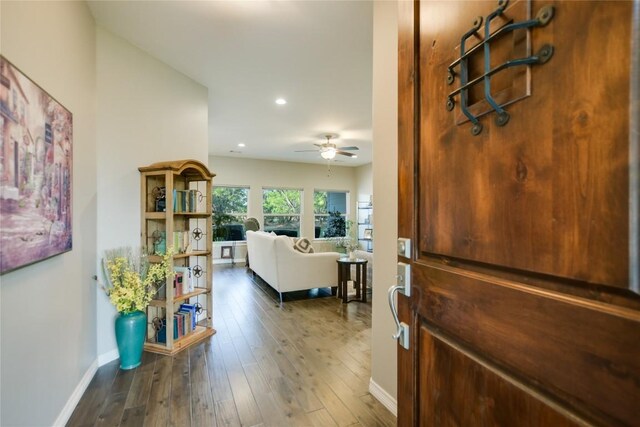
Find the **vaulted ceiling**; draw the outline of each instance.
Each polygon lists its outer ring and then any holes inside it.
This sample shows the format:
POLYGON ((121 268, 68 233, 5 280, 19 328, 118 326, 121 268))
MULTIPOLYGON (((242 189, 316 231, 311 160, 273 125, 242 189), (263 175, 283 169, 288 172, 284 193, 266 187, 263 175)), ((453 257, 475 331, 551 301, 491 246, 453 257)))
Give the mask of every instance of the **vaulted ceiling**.
POLYGON ((371 1, 265 1, 89 1, 89 7, 100 25, 205 86, 209 88, 209 152, 213 155, 319 163, 325 162, 317 152, 298 153, 294 151, 314 148, 312 144, 324 142, 322 135, 328 132, 340 134, 337 145, 359 146, 358 159, 340 158, 340 165, 355 166, 371 162, 372 13, 373 6, 371 1), (277 98, 283 98, 288 102, 284 105, 275 104, 277 98))

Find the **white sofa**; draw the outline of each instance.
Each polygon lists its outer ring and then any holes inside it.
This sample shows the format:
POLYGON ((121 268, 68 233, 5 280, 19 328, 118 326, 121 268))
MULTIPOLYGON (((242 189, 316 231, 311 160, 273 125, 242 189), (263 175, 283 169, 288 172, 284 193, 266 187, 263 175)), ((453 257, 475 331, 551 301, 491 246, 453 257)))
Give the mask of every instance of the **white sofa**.
POLYGON ((291 291, 302 290, 324 287, 337 287, 337 260, 341 254, 334 252, 327 252, 307 254, 294 250, 291 238, 284 236, 276 236, 260 231, 246 231, 250 269, 278 292, 282 304, 282 293, 291 291))

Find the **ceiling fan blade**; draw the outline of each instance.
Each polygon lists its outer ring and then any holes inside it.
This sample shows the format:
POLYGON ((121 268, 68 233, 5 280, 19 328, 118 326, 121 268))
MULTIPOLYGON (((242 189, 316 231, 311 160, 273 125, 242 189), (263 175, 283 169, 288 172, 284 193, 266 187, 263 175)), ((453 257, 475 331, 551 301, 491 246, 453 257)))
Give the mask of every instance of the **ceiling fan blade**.
POLYGON ((293 152, 319 152, 319 150, 315 149, 312 149, 308 150, 296 150, 293 152))
POLYGON ((336 150, 336 154, 338 154, 349 157, 356 157, 358 156, 352 153, 342 151, 338 150, 337 152, 336 150))
POLYGON ((325 144, 319 144, 315 143, 312 145, 314 145, 321 148, 325 146, 325 144))
POLYGON ((339 150, 348 151, 355 151, 360 149, 356 146, 349 146, 347 147, 338 147, 339 150))

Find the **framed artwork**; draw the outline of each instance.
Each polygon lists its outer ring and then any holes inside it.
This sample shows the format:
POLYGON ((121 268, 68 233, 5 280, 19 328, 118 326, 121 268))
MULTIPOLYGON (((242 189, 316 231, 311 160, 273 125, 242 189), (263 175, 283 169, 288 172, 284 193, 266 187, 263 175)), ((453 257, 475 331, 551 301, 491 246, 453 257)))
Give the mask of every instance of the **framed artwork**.
POLYGON ((221 249, 221 258, 224 259, 229 259, 227 258, 233 259, 233 247, 231 246, 222 246, 221 249))
POLYGON ((72 246, 72 154, 73 128, 72 113, 13 65, 4 57, 0 55, 0 274, 28 265, 71 250, 72 246))
POLYGON ((373 238, 373 229, 369 228, 365 229, 364 230, 363 235, 363 239, 365 239, 369 240, 373 238))

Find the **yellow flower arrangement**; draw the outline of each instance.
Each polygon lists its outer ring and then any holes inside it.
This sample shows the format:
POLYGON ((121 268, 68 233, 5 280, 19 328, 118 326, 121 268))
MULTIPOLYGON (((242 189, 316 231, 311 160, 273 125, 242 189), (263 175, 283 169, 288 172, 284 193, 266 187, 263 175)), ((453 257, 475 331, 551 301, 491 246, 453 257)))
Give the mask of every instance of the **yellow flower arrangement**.
POLYGON ((120 248, 106 251, 103 260, 103 267, 108 286, 102 286, 117 311, 125 314, 137 311, 144 311, 157 291, 157 287, 162 285, 168 277, 174 277, 174 272, 170 263, 171 251, 167 251, 160 263, 150 264, 146 255, 135 252, 130 248, 120 248))

